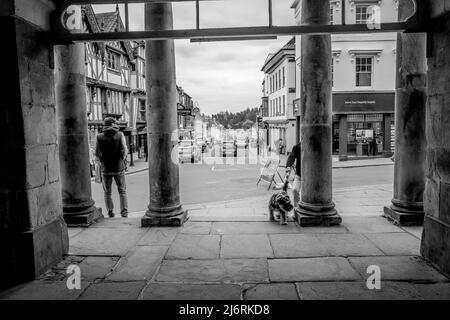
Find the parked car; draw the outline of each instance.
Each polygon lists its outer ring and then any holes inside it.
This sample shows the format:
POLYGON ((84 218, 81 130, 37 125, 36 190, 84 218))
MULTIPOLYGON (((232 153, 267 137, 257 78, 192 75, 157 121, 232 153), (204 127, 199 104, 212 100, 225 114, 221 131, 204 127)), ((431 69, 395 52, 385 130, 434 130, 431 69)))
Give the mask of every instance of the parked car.
POLYGON ((232 140, 224 140, 222 143, 222 148, 221 146, 222 152, 222 156, 225 157, 230 156, 237 157, 237 146, 236 141, 232 140))
POLYGON ((201 160, 201 154, 200 149, 196 143, 192 140, 181 140, 180 139, 178 148, 179 154, 179 161, 182 163, 188 162, 193 163, 197 162, 201 160))

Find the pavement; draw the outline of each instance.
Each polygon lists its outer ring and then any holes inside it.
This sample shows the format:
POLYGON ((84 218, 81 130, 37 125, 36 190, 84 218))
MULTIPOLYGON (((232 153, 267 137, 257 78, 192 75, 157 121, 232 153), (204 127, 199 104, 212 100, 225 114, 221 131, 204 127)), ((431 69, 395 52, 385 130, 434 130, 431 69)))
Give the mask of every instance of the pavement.
POLYGON ((140 228, 140 218, 143 212, 133 214, 127 219, 119 218, 105 219, 89 228, 69 228, 70 244, 69 255, 57 266, 36 280, 13 288, 0 294, 0 299, 49 299, 88 300, 95 299, 144 300, 175 299, 183 300, 210 299, 244 300, 389 299, 450 299, 450 280, 419 256, 422 227, 397 227, 381 217, 383 205, 389 202, 392 192, 392 185, 371 185, 373 186, 337 189, 333 192, 337 208, 343 219, 342 226, 301 228, 291 220, 287 226, 268 221, 267 195, 247 199, 204 203, 188 205, 190 220, 182 227, 140 228), (66 284, 68 277, 66 270, 69 265, 78 265, 81 271, 81 290, 68 290, 66 284), (381 289, 368 290, 366 282, 370 275, 367 271, 372 265, 380 269, 381 289))

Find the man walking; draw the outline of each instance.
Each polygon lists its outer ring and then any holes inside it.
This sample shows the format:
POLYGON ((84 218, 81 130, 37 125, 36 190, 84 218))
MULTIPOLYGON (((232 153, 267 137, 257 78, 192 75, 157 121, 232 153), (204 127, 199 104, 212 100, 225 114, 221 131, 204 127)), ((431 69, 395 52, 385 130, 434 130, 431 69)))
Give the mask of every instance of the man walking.
POLYGON ((288 157, 286 164, 286 172, 288 175, 288 172, 294 164, 295 162, 296 168, 295 166, 296 175, 294 181, 293 192, 294 206, 298 206, 297 205, 300 199, 301 183, 301 147, 300 143, 293 147, 291 154, 288 157))
POLYGON ((99 160, 101 164, 102 180, 103 185, 105 202, 109 217, 114 217, 114 207, 111 195, 112 193, 112 180, 115 180, 118 190, 120 198, 121 216, 125 218, 128 216, 128 209, 127 200, 125 179, 126 161, 126 157, 128 153, 125 137, 123 133, 119 131, 119 128, 116 124, 115 119, 109 117, 104 120, 104 128, 102 133, 97 136, 96 152, 96 156, 99 160))

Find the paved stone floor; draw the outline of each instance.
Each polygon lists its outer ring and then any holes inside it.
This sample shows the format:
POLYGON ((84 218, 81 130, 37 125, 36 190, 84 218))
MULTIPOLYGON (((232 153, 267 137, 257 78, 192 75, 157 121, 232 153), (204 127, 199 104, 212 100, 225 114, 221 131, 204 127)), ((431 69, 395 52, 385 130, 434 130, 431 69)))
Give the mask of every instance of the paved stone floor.
POLYGON ((266 197, 189 206, 190 219, 183 228, 140 228, 140 215, 136 214, 127 219, 118 218, 106 219, 88 229, 70 228, 70 252, 64 261, 37 280, 11 289, 0 294, 1 299, 229 299, 233 300, 274 299, 450 299, 450 281, 419 257, 421 227, 401 228, 393 225, 379 215, 393 192, 391 187, 382 185, 364 188, 335 190, 336 204, 343 218, 343 225, 335 227, 300 228, 291 221, 287 227, 267 221, 266 197), (376 265, 381 268, 381 290, 368 290, 366 286, 367 266, 376 265), (81 272, 81 290, 68 290, 66 268, 72 264, 79 265, 81 272))

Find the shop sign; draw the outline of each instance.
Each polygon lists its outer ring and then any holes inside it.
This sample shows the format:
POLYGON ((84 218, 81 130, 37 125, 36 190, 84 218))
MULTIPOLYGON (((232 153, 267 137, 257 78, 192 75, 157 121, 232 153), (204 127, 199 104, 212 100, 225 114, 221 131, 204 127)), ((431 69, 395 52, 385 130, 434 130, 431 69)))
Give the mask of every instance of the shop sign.
POLYGON ((186 116, 190 116, 192 115, 191 111, 193 110, 189 109, 178 109, 178 115, 186 116))
POLYGON ((390 93, 333 93, 333 113, 339 113, 343 114, 348 113, 371 112, 386 113, 390 113, 394 112, 395 100, 395 93, 394 92, 390 93))

